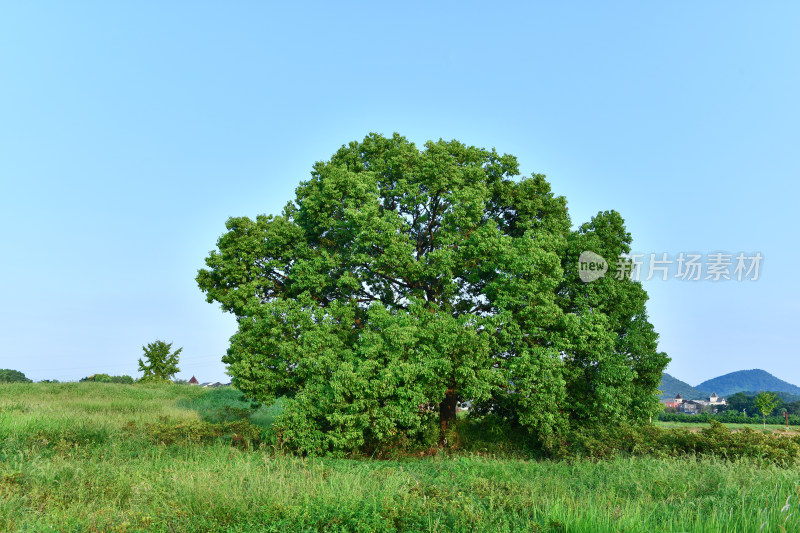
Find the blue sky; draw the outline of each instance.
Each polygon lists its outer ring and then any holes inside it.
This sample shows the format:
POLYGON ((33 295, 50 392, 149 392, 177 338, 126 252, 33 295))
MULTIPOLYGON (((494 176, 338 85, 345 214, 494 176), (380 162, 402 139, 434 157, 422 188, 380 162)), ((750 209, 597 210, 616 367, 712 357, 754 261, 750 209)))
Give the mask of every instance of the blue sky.
POLYGON ((692 384, 738 369, 761 368, 800 385, 794 327, 800 314, 796 204, 799 190, 800 7, 795 4, 590 2, 491 5, 463 2, 270 5, 263 2, 70 2, 7 2, 0 16, 0 214, 2 305, 0 309, 0 368, 17 368, 33 379, 76 380, 96 372, 135 375, 143 345, 159 338, 183 347, 179 377, 227 381, 221 361, 236 322, 204 299, 193 278, 230 217, 280 212, 315 161, 328 159, 339 146, 373 132, 402 134, 420 145, 429 139, 451 139, 516 155, 524 174, 545 173, 557 194, 566 195, 574 225, 602 210, 617 209, 625 219, 639 253, 760 252, 764 257, 758 281, 647 281, 650 316, 672 361, 667 371, 692 384))

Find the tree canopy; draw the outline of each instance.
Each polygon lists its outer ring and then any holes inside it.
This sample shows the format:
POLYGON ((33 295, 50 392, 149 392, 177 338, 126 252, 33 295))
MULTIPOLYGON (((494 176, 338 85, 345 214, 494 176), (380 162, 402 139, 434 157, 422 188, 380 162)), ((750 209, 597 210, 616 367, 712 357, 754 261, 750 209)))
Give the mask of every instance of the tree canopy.
POLYGON ((630 251, 631 238, 619 213, 606 210, 572 231, 565 198, 553 194, 543 174, 520 179, 516 157, 451 141, 427 142, 422 150, 397 134, 389 138, 374 134, 340 148, 329 161, 317 163, 280 216, 232 217, 196 279, 208 299, 237 317, 238 329, 223 360, 236 387, 263 403, 284 395, 286 410, 275 423, 285 444, 304 453, 338 453, 371 448, 399 438, 418 438, 435 423, 443 440, 451 429, 459 403, 468 401, 475 416, 491 413, 519 424, 547 444, 557 438, 571 421, 643 420, 658 410, 657 387, 668 358, 657 350, 657 336, 645 313, 646 294, 639 283, 610 273, 592 283, 583 283, 578 276, 578 256, 587 249, 615 262, 618 255, 630 251))
POLYGON ((16 370, 10 369, 0 369, 0 383, 12 383, 16 382, 25 383, 29 383, 33 381, 29 379, 21 372, 16 370))

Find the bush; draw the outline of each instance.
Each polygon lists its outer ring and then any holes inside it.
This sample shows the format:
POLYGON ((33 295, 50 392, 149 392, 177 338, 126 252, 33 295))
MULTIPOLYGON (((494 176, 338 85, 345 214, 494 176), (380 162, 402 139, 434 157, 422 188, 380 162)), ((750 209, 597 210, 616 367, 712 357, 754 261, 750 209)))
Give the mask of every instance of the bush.
MULTIPOLYGON (((262 443, 262 429, 249 423, 245 420, 229 422, 212 423, 203 421, 173 422, 163 417, 158 423, 145 423, 144 428, 145 435, 154 443, 167 445, 178 444, 209 444, 221 442, 245 449, 256 448, 262 443)), ((126 428, 133 433, 137 425, 132 421, 126 428)))
POLYGON ((710 456, 732 460, 751 458, 761 462, 787 466, 795 464, 800 460, 800 437, 775 436, 747 428, 735 431, 712 419, 709 426, 698 432, 691 432, 685 429, 661 428, 654 426, 635 427, 630 425, 582 427, 571 431, 554 453, 557 458, 569 458, 608 459, 620 455, 649 455, 659 457, 710 456))
POLYGON ((471 415, 460 421, 457 426, 457 436, 452 445, 456 449, 485 456, 498 457, 525 458, 540 458, 542 454, 542 446, 540 441, 534 438, 530 432, 523 427, 504 418, 493 414, 471 415))
POLYGON ((390 457, 418 452, 429 448, 437 443, 441 429, 438 417, 432 413, 414 413, 404 418, 410 421, 405 427, 401 424, 355 412, 335 417, 328 417, 311 398, 303 396, 283 399, 280 411, 270 428, 270 434, 275 445, 282 449, 292 450, 303 456, 359 457, 390 457))

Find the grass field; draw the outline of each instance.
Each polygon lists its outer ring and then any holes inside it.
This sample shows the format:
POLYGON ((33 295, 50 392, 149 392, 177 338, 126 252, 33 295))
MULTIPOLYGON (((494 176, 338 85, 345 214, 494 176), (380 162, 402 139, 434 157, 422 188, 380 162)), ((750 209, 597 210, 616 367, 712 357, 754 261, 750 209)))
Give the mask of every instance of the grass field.
POLYGON ((447 455, 393 461, 295 458, 267 448, 254 448, 237 437, 269 425, 275 409, 263 408, 250 417, 256 428, 234 425, 248 413, 236 390, 189 387, 70 383, 52 384, 0 385, 0 531, 231 531, 446 531, 633 532, 668 531, 739 532, 800 530, 800 469, 761 465, 748 461, 683 458, 679 459, 623 458, 600 462, 579 461, 563 462, 501 459, 470 455, 447 455))

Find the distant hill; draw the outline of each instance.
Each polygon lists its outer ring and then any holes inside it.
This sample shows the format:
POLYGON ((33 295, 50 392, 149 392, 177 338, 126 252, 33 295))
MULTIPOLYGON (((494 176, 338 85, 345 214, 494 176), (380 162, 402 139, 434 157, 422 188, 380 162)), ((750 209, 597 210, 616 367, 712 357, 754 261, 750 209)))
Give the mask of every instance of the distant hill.
POLYGON ((682 398, 686 400, 695 399, 701 399, 706 397, 709 395, 702 391, 666 373, 662 373, 662 380, 659 389, 662 392, 661 399, 674 398, 676 394, 680 394, 682 398))
POLYGON ((779 379, 764 370, 755 369, 732 372, 728 374, 705 381, 694 388, 704 392, 706 396, 712 392, 716 392, 719 396, 726 397, 739 392, 751 392, 768 391, 788 393, 792 395, 800 395, 800 387, 794 385, 779 379))

